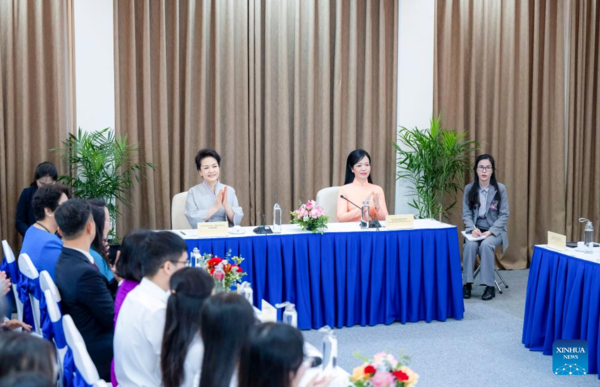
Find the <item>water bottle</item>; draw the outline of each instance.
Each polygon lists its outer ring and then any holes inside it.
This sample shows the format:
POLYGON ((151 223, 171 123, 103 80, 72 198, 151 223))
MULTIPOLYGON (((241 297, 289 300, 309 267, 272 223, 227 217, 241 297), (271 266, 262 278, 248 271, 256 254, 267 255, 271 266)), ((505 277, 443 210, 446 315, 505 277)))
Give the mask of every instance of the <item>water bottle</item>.
POLYGON ((274 233, 281 233, 282 229, 282 211, 281 207, 277 202, 274 206, 273 211, 273 227, 272 229, 274 233))
POLYGON ((238 285, 238 293, 247 299, 252 306, 253 304, 253 290, 251 287, 249 282, 244 281, 244 282, 238 285))
POLYGON ((361 210, 361 218, 360 227, 364 229, 368 229, 369 227, 369 201, 365 200, 363 203, 361 210))
POLYGON ((326 333, 323 339, 323 360, 322 367, 323 371, 328 372, 332 371, 337 365, 338 349, 338 344, 337 339, 333 330, 329 326, 325 326, 318 331, 326 333))
POLYGON ((583 232, 583 240, 585 248, 585 252, 589 254, 593 253, 593 247, 594 231, 592 222, 589 220, 584 218, 580 218, 579 221, 583 223, 583 222, 587 222, 587 224, 583 232))
POLYGON ((295 305, 289 302, 286 302, 274 305, 278 308, 284 308, 283 319, 282 318, 283 323, 293 326, 293 327, 297 328, 297 313, 295 309, 295 305))
POLYGON ((192 251, 190 259, 192 268, 193 267, 197 267, 199 266, 199 262, 200 256, 199 250, 196 246, 192 251))
POLYGON ((213 274, 213 278, 215 282, 215 292, 218 293, 224 292, 226 291, 225 282, 225 274, 222 263, 219 263, 216 267, 214 272, 213 274))

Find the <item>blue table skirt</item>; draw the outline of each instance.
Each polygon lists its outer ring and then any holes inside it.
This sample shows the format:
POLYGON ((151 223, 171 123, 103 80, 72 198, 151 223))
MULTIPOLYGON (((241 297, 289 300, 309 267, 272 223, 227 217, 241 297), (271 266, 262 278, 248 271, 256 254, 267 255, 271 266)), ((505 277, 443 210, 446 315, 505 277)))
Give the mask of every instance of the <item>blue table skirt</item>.
POLYGON ((248 274, 244 279, 252 284, 255 306, 262 298, 272 304, 289 301, 295 304, 298 314, 298 328, 303 329, 316 329, 327 325, 334 327, 361 325, 389 324, 397 320, 403 323, 424 320, 428 322, 435 320, 444 321, 449 317, 462 320, 464 313, 460 256, 456 228, 375 232, 364 232, 280 235, 187 240, 189 252, 196 246, 202 253, 210 253, 223 257, 227 250, 246 259, 241 266, 248 274))
POLYGON ((522 343, 531 350, 543 351, 544 355, 552 355, 553 341, 561 339, 582 339, 588 341, 588 373, 593 374, 598 373, 600 354, 599 332, 600 314, 600 264, 579 259, 543 248, 535 247, 531 265, 527 289, 522 343))

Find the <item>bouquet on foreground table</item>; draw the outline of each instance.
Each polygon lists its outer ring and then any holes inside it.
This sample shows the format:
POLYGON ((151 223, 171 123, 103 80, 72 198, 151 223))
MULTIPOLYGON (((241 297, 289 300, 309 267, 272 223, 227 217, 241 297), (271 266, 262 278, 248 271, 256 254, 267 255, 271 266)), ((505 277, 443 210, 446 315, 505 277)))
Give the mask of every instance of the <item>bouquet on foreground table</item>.
POLYGON ((415 373, 407 366, 409 358, 404 356, 398 360, 393 356, 384 352, 380 352, 374 356, 372 360, 366 358, 362 358, 364 364, 358 367, 354 368, 350 381, 352 386, 359 387, 409 387, 417 384, 419 376, 415 373))
POLYGON ((315 233, 319 233, 323 234, 324 229, 326 229, 329 217, 325 215, 323 207, 317 205, 314 200, 310 200, 303 204, 296 210, 290 213, 292 214, 291 223, 294 224, 298 224, 302 230, 307 230, 315 233))
POLYGON ((204 254, 203 259, 206 265, 206 269, 210 275, 214 277, 216 268, 221 264, 224 274, 224 279, 223 281, 226 289, 230 289, 234 285, 240 284, 242 281, 242 277, 247 275, 239 265, 245 260, 240 256, 230 256, 230 252, 228 252, 225 259, 209 254, 204 254), (233 262, 233 264, 229 263, 229 259, 233 262))

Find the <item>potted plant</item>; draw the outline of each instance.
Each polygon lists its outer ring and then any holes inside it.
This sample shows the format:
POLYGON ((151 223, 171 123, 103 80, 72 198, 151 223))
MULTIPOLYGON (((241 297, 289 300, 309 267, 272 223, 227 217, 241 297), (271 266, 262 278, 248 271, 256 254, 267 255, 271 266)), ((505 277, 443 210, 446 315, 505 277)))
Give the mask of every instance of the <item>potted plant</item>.
POLYGON ((456 204, 456 194, 463 189, 460 178, 471 169, 470 154, 477 150, 478 142, 466 140, 466 132, 458 133, 453 130, 446 130, 441 128, 441 118, 431 118, 431 126, 429 130, 424 129, 400 127, 399 134, 399 143, 392 143, 398 154, 397 165, 398 169, 397 180, 405 179, 411 183, 413 192, 416 196, 409 205, 417 210, 419 218, 435 218, 441 221, 456 204))
MULTIPOLYGON (((128 143, 127 136, 116 136, 113 130, 109 128, 91 132, 83 132, 80 127, 77 134, 69 134, 67 140, 63 142, 63 148, 54 148, 50 151, 56 151, 67 161, 70 171, 70 175, 61 175, 58 180, 69 186, 72 190, 74 196, 81 199, 102 199, 106 202, 111 218, 116 221, 121 215, 119 208, 121 204, 129 206, 127 194, 133 187, 134 181, 140 182, 147 168, 154 170, 155 166, 151 163, 135 163, 132 158, 139 150, 139 145, 128 143)), ((108 236, 113 243, 119 240, 115 230, 115 221, 108 236)))

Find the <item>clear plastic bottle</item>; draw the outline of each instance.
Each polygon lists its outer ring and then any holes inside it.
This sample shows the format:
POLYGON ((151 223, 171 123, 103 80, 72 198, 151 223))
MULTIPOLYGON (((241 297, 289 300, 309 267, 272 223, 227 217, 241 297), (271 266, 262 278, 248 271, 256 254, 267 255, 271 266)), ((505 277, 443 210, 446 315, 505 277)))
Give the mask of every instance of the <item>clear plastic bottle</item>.
POLYGON ((284 311, 282 321, 284 323, 292 326, 296 328, 297 328, 297 313, 295 309, 295 305, 289 302, 283 302, 285 303, 281 303, 274 305, 278 308, 285 308, 284 311))
POLYGON ((214 272, 213 274, 213 278, 215 282, 215 292, 218 293, 224 292, 226 291, 225 280, 225 272, 223 268, 223 264, 219 263, 216 267, 214 272))
POLYGON ((281 207, 277 202, 274 206, 273 211, 273 227, 272 229, 274 233, 281 233, 282 229, 282 211, 281 207))
POLYGON ((360 227, 363 228, 368 229, 369 227, 369 201, 365 200, 363 203, 361 210, 361 218, 360 227))

